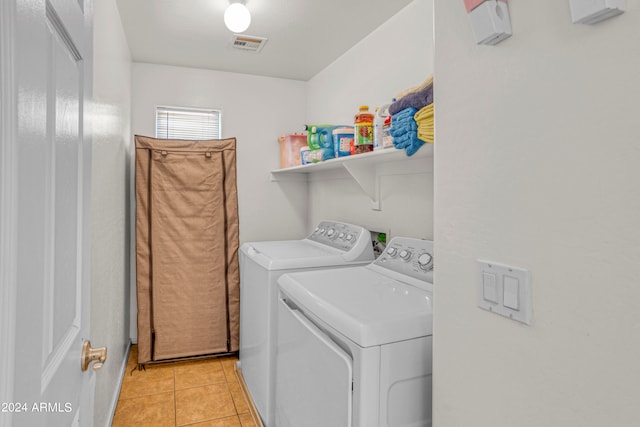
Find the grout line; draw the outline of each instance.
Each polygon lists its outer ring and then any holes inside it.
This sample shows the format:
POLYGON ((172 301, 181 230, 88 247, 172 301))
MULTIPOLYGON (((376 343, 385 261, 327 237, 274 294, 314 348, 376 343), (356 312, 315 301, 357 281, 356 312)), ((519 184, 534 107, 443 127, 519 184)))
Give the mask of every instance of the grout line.
POLYGON ((177 416, 176 387, 176 373, 175 364, 173 367, 173 376, 174 384, 173 391, 174 411, 174 426, 177 426, 177 416))
MULTIPOLYGON (((240 380, 236 363, 233 363, 233 374, 228 371, 220 358, 218 360, 224 376, 224 381, 217 382, 198 385, 177 390, 177 366, 182 363, 171 363, 165 364, 171 366, 173 377, 173 387, 171 391, 173 393, 174 415, 174 420, 173 425, 177 427, 177 402, 176 395, 177 391, 214 385, 226 384, 227 390, 231 396, 234 407, 235 414, 226 417, 234 416, 241 424, 240 416, 234 395, 231 390, 231 383, 238 384, 241 394, 240 398, 244 398, 249 409, 249 413, 257 427, 263 427, 263 425, 258 417, 256 422, 256 415, 255 408, 252 401, 248 398, 246 390, 240 380)), ((166 393, 169 391, 152 391, 152 392, 130 397, 123 399, 118 398, 118 401, 124 401, 153 395, 166 393)), ((133 357, 133 352, 129 352, 129 357, 133 357)), ((184 364, 189 364, 190 361, 184 361, 184 364)), ((123 388, 121 384, 121 393, 123 388)), ((149 388, 144 389, 149 391, 149 388)), ((151 383, 151 390, 153 387, 151 383)))

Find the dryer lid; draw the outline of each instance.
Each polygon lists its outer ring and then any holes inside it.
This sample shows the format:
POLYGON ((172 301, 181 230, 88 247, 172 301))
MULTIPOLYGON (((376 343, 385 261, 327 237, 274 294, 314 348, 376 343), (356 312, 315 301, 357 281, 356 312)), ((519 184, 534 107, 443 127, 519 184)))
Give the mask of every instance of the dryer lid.
POLYGON ((432 335, 433 316, 432 293, 395 279, 390 278, 365 267, 351 267, 335 270, 322 270, 285 274, 278 279, 281 291, 288 297, 304 312, 311 313, 363 348, 432 335))
POLYGON ((347 263, 343 256, 344 252, 340 250, 305 239, 303 240, 271 241, 246 243, 242 245, 241 252, 248 258, 252 259, 264 268, 268 270, 276 270, 302 268, 323 267, 335 265, 339 265, 347 263))

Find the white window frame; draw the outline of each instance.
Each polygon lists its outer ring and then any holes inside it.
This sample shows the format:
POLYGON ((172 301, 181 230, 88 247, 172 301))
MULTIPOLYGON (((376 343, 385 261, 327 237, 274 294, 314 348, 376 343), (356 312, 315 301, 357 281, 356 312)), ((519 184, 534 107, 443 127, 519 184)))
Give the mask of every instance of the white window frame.
POLYGON ((162 105, 155 108, 156 129, 155 132, 156 138, 163 139, 209 140, 210 139, 222 139, 222 110, 211 108, 197 108, 168 106, 162 105), (201 126, 205 126, 205 120, 198 126, 197 120, 198 116, 207 117, 208 114, 214 121, 218 121, 211 126, 210 132, 206 132, 201 126), (186 119, 191 113, 193 121, 191 124, 189 121, 180 122, 180 114, 184 114, 186 119), (161 124, 161 114, 166 113, 165 119, 167 123, 161 124), (181 126, 177 127, 169 125, 169 121, 177 122, 181 126), (173 114, 173 116, 168 115, 173 114))

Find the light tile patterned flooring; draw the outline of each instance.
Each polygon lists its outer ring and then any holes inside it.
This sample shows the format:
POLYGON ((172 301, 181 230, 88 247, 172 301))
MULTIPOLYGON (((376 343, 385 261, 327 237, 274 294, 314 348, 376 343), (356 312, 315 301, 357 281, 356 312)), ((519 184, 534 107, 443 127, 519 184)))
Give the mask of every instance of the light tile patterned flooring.
POLYGON ((146 370, 137 370, 137 346, 133 345, 131 351, 122 385, 112 427, 171 427, 182 426, 205 427, 256 427, 249 405, 238 381, 234 368, 238 357, 228 356, 212 359, 166 363, 146 366, 146 370))

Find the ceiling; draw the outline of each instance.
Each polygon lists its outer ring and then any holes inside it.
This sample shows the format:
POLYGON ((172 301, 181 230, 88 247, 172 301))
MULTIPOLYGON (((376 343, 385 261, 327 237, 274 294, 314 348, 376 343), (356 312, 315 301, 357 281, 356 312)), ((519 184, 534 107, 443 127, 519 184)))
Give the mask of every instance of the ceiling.
MULTIPOLYGON (((234 49, 231 45, 233 35, 225 26, 223 20, 224 11, 229 4, 229 0, 116 0, 132 56, 133 61, 209 69, 307 81, 413 0, 245 0, 252 16, 251 26, 242 34, 269 38, 260 53, 234 49)), ((381 52, 371 52, 371 62, 380 61, 381 52)))

